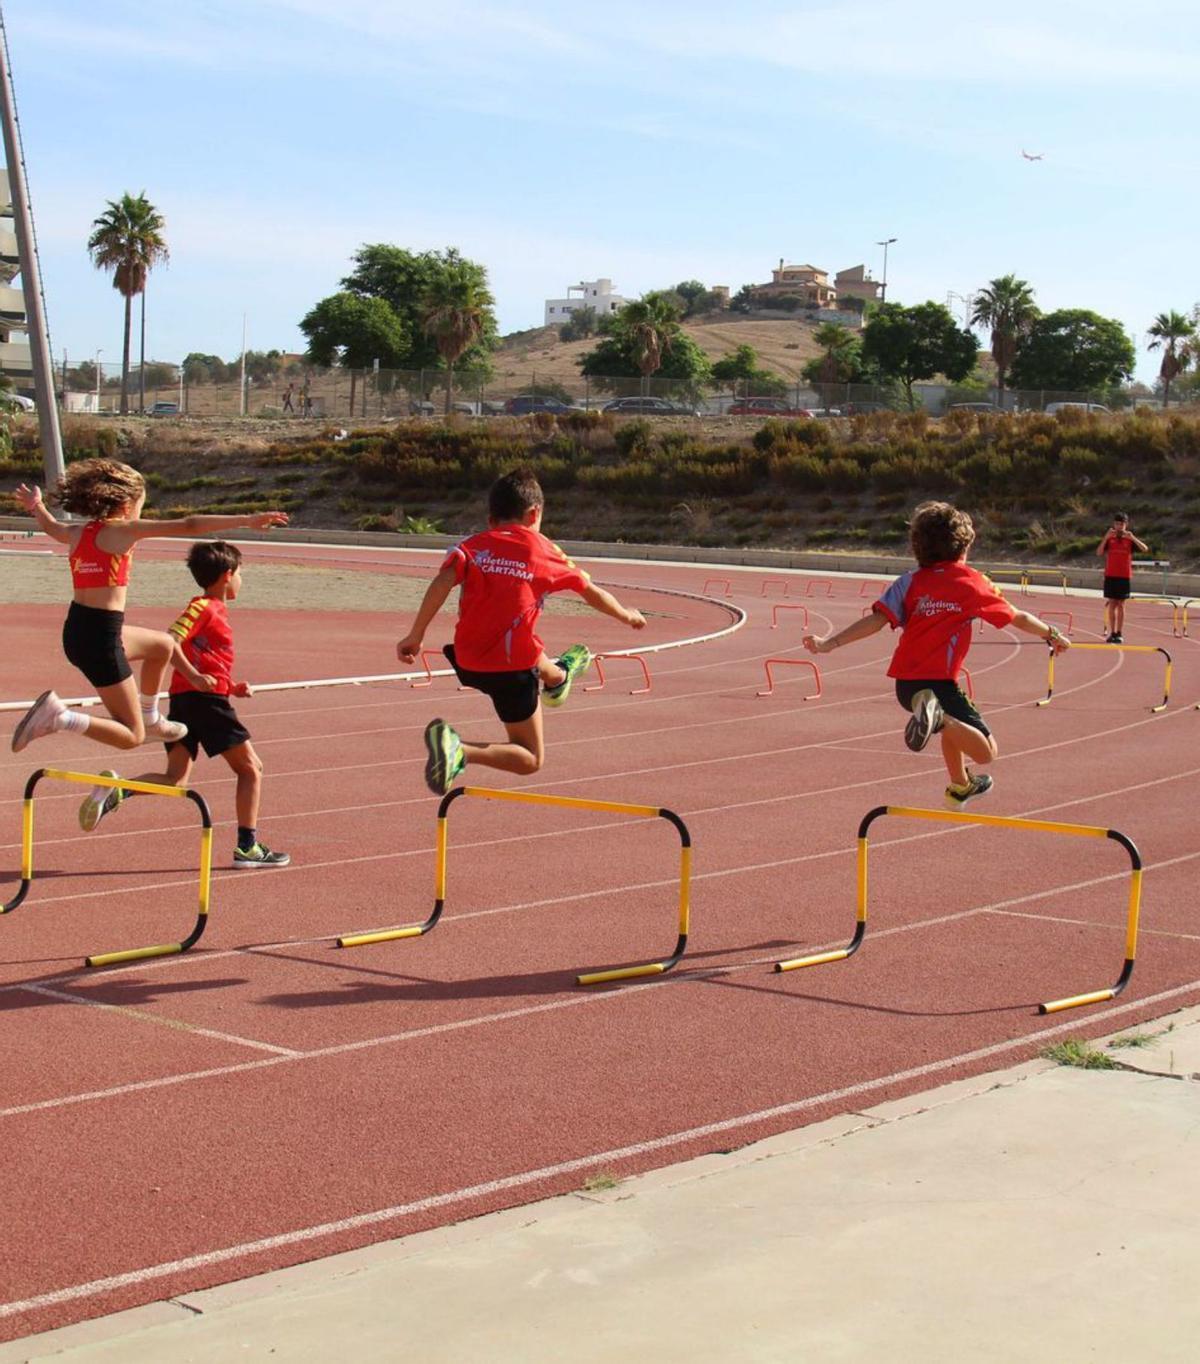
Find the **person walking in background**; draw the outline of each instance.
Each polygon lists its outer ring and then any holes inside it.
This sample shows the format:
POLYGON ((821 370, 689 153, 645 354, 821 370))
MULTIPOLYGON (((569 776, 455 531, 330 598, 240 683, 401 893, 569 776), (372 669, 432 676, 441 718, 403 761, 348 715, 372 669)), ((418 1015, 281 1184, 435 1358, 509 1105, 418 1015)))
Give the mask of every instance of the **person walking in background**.
POLYGON ((282 400, 282 410, 285 412, 291 412, 294 416, 295 411, 293 403, 294 383, 290 382, 284 392, 282 400))

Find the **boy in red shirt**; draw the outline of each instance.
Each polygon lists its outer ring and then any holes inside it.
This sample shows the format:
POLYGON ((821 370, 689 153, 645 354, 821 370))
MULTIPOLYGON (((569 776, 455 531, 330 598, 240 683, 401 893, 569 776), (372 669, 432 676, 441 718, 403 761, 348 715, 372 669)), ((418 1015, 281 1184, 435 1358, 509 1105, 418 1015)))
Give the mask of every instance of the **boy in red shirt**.
POLYGON ((410 665, 418 658, 425 633, 454 586, 462 588, 454 642, 443 650, 462 684, 488 694, 507 732, 507 743, 466 742, 442 718, 435 719, 426 727, 426 782, 434 793, 443 796, 469 762, 521 775, 537 773, 544 759, 541 699, 550 707, 564 704, 574 678, 588 667, 592 656, 584 645, 573 645, 556 661, 548 658, 534 629, 547 595, 564 590, 577 592, 589 606, 638 630, 646 624, 641 612, 623 607, 612 595, 599 587, 539 531, 545 504, 542 490, 530 469, 518 469, 500 478, 489 491, 489 530, 471 537, 452 549, 426 591, 411 630, 397 645, 397 658, 410 665))
MULTIPOLYGON (((220 541, 202 541, 191 546, 186 565, 202 590, 169 629, 189 663, 209 676, 214 684, 211 691, 199 691, 177 670, 171 675, 169 719, 186 726, 185 737, 167 744, 167 772, 140 775, 136 780, 171 785, 186 785, 201 745, 208 757, 222 756, 235 773, 238 834, 232 865, 239 868, 281 867, 290 864, 290 855, 270 850, 258 840, 257 827, 263 766, 229 698, 252 696, 250 684, 232 681, 234 659, 233 638, 225 603, 236 599, 241 588, 241 552, 236 546, 220 541)), ((80 806, 80 826, 89 833, 129 795, 119 788, 95 787, 80 806)), ((100 775, 115 777, 119 774, 108 770, 100 775)))
POLYGON ((951 783, 945 790, 945 807, 955 811, 992 788, 992 777, 967 770, 967 761, 983 766, 997 757, 997 743, 977 709, 957 684, 970 645, 973 619, 979 618, 999 629, 1009 624, 1044 639, 1057 654, 1070 645, 1058 631, 1027 612, 1015 610, 985 577, 964 562, 975 535, 970 516, 944 502, 928 502, 916 507, 910 526, 911 546, 918 565, 893 582, 874 605, 871 613, 827 638, 803 637, 808 651, 821 654, 872 635, 888 625, 902 632, 887 673, 894 679, 897 699, 911 714, 904 736, 909 749, 921 751, 934 733, 940 733, 943 755, 951 783))
POLYGON ((1149 548, 1128 530, 1128 515, 1118 512, 1096 551, 1097 555, 1105 558, 1103 593, 1105 601, 1104 625, 1107 643, 1118 644, 1123 643, 1123 628, 1125 604, 1131 593, 1132 555, 1135 548, 1145 554, 1149 548))

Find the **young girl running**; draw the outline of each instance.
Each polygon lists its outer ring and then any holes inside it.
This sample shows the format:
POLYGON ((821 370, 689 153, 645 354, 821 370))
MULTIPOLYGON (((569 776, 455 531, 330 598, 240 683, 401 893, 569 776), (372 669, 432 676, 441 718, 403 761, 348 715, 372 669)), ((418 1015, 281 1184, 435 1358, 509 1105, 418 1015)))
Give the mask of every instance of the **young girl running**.
POLYGON ((194 515, 174 520, 140 520, 146 496, 143 477, 127 464, 105 459, 89 459, 70 464, 53 497, 65 511, 88 518, 83 526, 58 521, 44 505, 40 488, 21 485, 15 495, 46 535, 68 546, 74 592, 62 634, 64 654, 95 688, 110 718, 68 708, 53 691, 44 692, 20 721, 12 737, 12 751, 19 752, 32 741, 56 731, 73 731, 118 749, 132 749, 150 738, 170 743, 184 738, 187 727, 160 716, 157 697, 166 667, 171 663, 197 690, 211 690, 212 680, 194 668, 169 634, 124 624, 124 609, 134 547, 141 540, 153 537, 187 537, 241 527, 262 530, 288 522, 284 512, 270 511, 248 516, 194 515), (139 685, 134 683, 130 661, 142 663, 139 685))

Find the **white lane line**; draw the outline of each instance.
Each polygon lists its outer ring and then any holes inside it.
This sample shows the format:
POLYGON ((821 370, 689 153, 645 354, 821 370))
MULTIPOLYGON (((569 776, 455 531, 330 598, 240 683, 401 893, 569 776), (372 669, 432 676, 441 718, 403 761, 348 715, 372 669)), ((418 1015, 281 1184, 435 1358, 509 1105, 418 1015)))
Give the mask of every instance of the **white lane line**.
MULTIPOLYGON (((0 1318, 32 1312, 148 1283, 156 1280, 376 1226, 541 1183, 587 1169, 638 1158, 728 1133, 794 1116, 826 1105, 842 1103, 892 1086, 909 1083, 1009 1054, 1078 1028, 1076 1021, 1040 1029, 1037 1033, 1011 1039, 814 1095, 636 1142, 379 1209, 153 1265, 0 1304, 0 1318)), ((1102 1022, 1179 998, 1200 988, 1200 980, 1089 1014, 1089 1023, 1102 1022)))
POLYGON ((65 1003, 110 1012, 134 1021, 152 1023, 172 1030, 196 1035, 282 1056, 295 1057, 303 1054, 296 1050, 212 1029, 127 1006, 88 998, 66 990, 52 988, 44 984, 25 983, 1 988, 31 993, 65 1003))

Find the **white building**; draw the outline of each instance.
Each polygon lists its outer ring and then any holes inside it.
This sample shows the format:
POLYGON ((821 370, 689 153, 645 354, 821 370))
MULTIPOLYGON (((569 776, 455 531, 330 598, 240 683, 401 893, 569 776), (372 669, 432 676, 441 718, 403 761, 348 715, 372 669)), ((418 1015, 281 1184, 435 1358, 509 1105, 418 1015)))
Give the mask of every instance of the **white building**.
POLYGON ((23 291, 12 284, 20 270, 7 168, 0 168, 0 371, 19 387, 28 385, 32 378, 32 352, 28 341, 23 291), (14 333, 21 338, 14 340, 14 333))
POLYGON ((624 297, 613 293, 611 279, 602 279, 583 281, 567 288, 567 297, 545 300, 544 326, 558 326, 568 321, 572 313, 584 307, 592 307, 598 318, 616 312, 628 301, 624 297))

